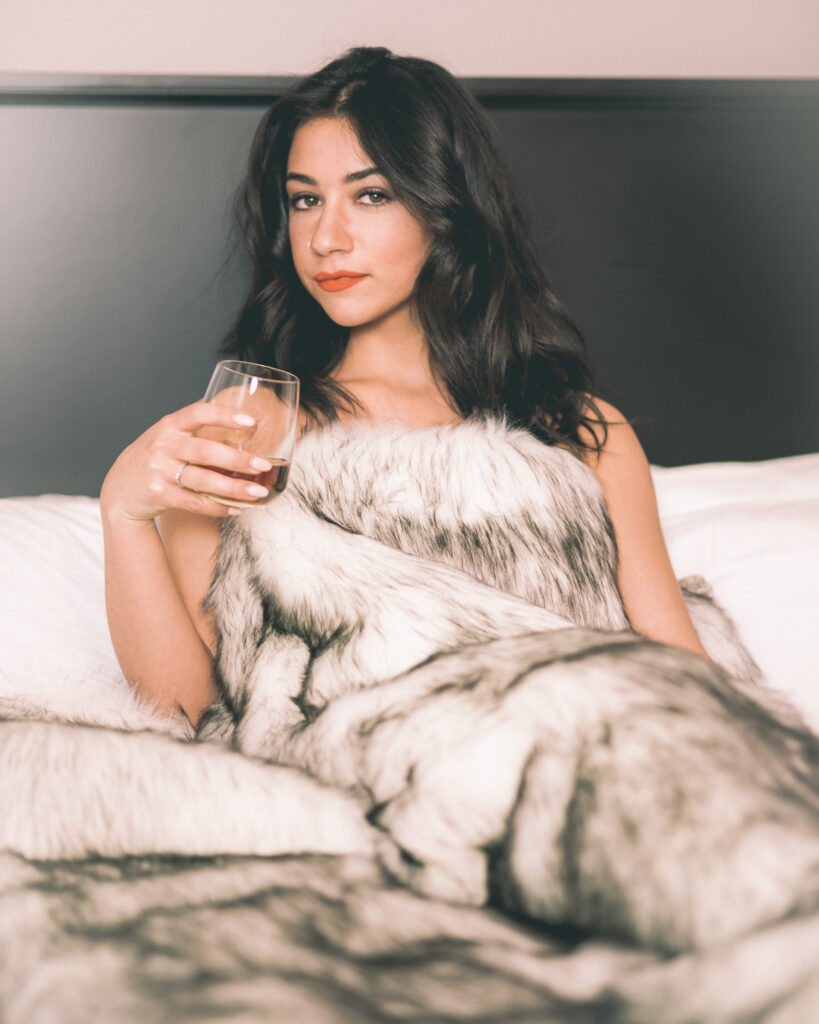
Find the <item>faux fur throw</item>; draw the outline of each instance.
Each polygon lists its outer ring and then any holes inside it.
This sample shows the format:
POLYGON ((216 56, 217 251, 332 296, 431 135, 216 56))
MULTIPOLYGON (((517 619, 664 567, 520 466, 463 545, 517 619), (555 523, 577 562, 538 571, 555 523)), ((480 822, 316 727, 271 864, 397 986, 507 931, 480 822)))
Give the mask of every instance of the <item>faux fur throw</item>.
POLYGON ((203 736, 233 730, 241 752, 307 770, 320 781, 358 794, 382 833, 381 856, 394 875, 424 894, 454 901, 495 904, 530 916, 612 932, 658 948, 678 950, 720 942, 818 903, 819 853, 816 740, 787 709, 779 709, 754 682, 759 673, 728 621, 695 580, 688 602, 707 649, 727 672, 684 652, 651 643, 631 633, 616 585, 616 547, 597 479, 575 457, 492 420, 416 432, 390 428, 323 431, 300 442, 287 491, 268 506, 227 521, 209 602, 220 633, 218 667, 228 714, 205 721, 203 736))
MULTIPOLYGON (((388 677, 449 646, 528 630, 584 626, 612 632, 630 629, 617 584, 617 550, 601 489, 595 475, 572 455, 491 419, 420 431, 400 427, 337 429, 309 435, 300 443, 287 492, 273 504, 228 521, 211 602, 223 636, 219 666, 229 694, 243 685, 257 658, 258 640, 268 633, 303 640, 302 657, 311 657, 305 681, 297 642, 286 645, 306 703, 318 708, 332 695, 388 677), (475 581, 496 589, 491 595, 475 581), (506 601, 497 591, 520 599, 506 601)), ((681 581, 691 616, 711 657, 736 677, 755 683, 761 673, 701 577, 681 581)))
POLYGON ((690 598, 706 642, 732 675, 698 658, 648 642, 629 631, 616 588, 616 553, 596 479, 572 457, 491 421, 416 433, 393 430, 330 431, 301 442, 288 489, 269 506, 228 520, 210 599, 222 631, 219 660, 225 695, 201 735, 226 734, 232 744, 173 739, 181 724, 117 702, 90 702, 81 683, 63 688, 59 700, 0 698, 0 1019, 6 1024, 53 1020, 167 1024, 169 1020, 512 1021, 799 1024, 817 1019, 819 940, 819 743, 794 714, 773 704, 719 610, 702 594, 690 598), (570 929, 533 929, 532 918, 570 929))

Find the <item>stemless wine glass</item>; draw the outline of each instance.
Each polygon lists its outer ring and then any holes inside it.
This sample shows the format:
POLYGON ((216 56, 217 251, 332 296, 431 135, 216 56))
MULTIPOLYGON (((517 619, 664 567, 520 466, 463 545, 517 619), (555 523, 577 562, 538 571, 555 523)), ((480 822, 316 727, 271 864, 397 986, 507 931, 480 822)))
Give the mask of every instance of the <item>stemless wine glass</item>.
POLYGON ((235 507, 251 507, 265 504, 285 490, 298 427, 299 395, 299 378, 280 369, 244 361, 227 360, 218 362, 204 396, 205 401, 237 409, 253 417, 255 426, 228 428, 209 426, 198 429, 197 435, 225 443, 244 451, 261 456, 273 463, 272 469, 256 474, 222 471, 233 477, 259 483, 269 488, 268 496, 246 501, 213 495, 207 496, 219 503, 235 507))

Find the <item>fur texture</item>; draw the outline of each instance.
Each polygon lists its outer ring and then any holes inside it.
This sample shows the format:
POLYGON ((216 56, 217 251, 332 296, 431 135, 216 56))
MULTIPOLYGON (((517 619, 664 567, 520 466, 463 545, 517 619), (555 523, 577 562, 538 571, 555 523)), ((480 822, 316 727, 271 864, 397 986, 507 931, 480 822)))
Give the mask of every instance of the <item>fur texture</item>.
MULTIPOLYGON (((232 738, 241 751, 128 729, 154 728, 151 714, 95 713, 77 699, 0 702, 0 852, 0 1018, 6 1023, 160 1024, 217 1019, 257 1024, 275 1019, 337 1022, 558 1020, 567 1024, 802 1024, 818 1014, 816 741, 759 686, 628 633, 614 583, 615 552, 594 478, 566 454, 532 447, 529 439, 490 423, 415 435, 392 431, 330 434, 301 444, 292 487, 264 513, 245 514, 227 530, 211 600, 225 627, 220 651, 226 694, 201 736, 232 738), (573 578, 579 551, 595 568, 573 578), (487 899, 504 914, 470 905, 487 899)), ((699 581, 691 592, 723 653, 755 675, 699 581)))
MULTIPOLYGON (((326 787, 293 769, 263 764, 216 745, 186 744, 156 733, 132 733, 49 722, 0 720, 0 848, 39 860, 144 854, 212 855, 220 853, 272 855, 297 851, 340 854, 372 852, 374 834, 363 820, 358 803, 345 794, 326 787), (305 817, 300 812, 308 804, 316 813, 305 817)), ((0 715, 20 708, 8 709, 0 701, 0 715)))
POLYGON ((302 444, 292 489, 270 506, 228 523, 209 601, 220 629, 219 667, 241 751, 302 767, 326 782, 359 790, 386 836, 381 855, 396 875, 428 896, 480 904, 490 897, 511 911, 615 934, 652 947, 678 951, 721 942, 815 905, 819 895, 819 810, 816 741, 790 711, 778 712, 764 695, 749 697, 756 668, 699 580, 694 595, 712 632, 705 639, 744 680, 739 684, 692 655, 650 643, 629 632, 616 586, 616 552, 600 492, 591 473, 572 457, 494 422, 427 431, 331 431, 302 444), (572 628, 568 613, 608 628, 607 632, 572 628), (573 573, 578 551, 592 559, 591 572, 573 573))

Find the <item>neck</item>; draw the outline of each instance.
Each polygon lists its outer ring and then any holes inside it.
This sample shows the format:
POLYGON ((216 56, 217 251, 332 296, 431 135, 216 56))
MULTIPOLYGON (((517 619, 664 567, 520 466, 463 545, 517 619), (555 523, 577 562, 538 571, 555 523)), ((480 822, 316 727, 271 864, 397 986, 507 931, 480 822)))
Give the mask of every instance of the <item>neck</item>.
POLYGON ((341 362, 334 375, 340 382, 378 378, 387 382, 394 380, 407 384, 423 385, 434 381, 429 359, 429 348, 420 326, 409 315, 401 320, 393 319, 387 322, 378 322, 351 329, 347 347, 341 362))

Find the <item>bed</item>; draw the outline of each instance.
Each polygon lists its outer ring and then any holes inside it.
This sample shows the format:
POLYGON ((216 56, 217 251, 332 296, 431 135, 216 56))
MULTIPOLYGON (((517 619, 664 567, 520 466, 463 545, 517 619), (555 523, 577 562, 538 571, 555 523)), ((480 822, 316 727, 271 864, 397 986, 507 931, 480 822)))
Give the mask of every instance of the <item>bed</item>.
MULTIPOLYGON (((777 1024, 805 1024, 819 1015, 819 929, 815 888, 799 908, 746 932, 703 944, 638 942, 569 920, 550 924, 492 894, 484 901, 409 882, 418 866, 408 843, 399 864, 370 843, 384 807, 370 807, 363 819, 347 794, 300 771, 239 752, 219 735, 200 739, 135 700, 116 663, 105 624, 98 485, 114 453, 158 414, 199 394, 241 279, 241 266, 213 284, 225 252, 224 210, 242 138, 281 83, 17 78, 4 81, 2 116, 20 141, 4 182, 15 253, 4 302, 9 370, 4 376, 4 476, 0 512, 2 658, 0 662, 0 902, 0 1003, 5 1021, 349 1020, 714 1022, 756 1020, 777 1024), (32 174, 32 153, 51 169, 59 149, 61 175, 32 174), (52 218, 49 246, 36 245, 38 217, 52 218), (111 799, 82 801, 104 788, 111 799)), ((704 577, 764 677, 763 687, 815 779, 819 704, 814 632, 819 599, 819 444, 815 411, 817 310, 810 282, 819 231, 810 199, 816 166, 816 83, 575 83, 471 82, 506 138, 553 274, 580 313, 609 397, 632 413, 652 461, 662 525, 678 577, 704 577), (732 204, 719 205, 739 164, 747 169, 732 186, 759 227, 755 249, 732 204), (759 155, 775 139, 782 163, 759 155), (775 362, 767 349, 774 327, 778 340, 775 362)), ((815 830, 799 855, 819 857, 815 830)))

